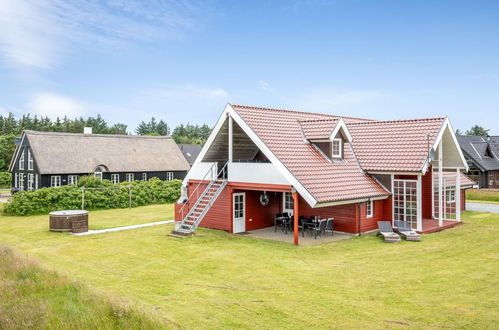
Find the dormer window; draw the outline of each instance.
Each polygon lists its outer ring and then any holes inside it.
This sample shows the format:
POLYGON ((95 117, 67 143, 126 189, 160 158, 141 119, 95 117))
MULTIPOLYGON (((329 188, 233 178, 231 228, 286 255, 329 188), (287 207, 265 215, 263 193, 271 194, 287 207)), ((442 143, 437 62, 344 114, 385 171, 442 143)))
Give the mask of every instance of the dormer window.
POLYGON ((342 139, 340 138, 334 138, 332 141, 332 158, 337 158, 335 159, 342 158, 342 139))

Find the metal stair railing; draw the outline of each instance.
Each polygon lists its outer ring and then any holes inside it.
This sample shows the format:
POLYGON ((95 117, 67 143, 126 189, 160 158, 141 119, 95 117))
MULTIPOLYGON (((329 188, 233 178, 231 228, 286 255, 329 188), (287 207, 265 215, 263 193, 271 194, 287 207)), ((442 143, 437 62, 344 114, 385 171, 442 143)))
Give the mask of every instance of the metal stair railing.
POLYGON ((203 178, 201 182, 199 182, 195 189, 189 196, 187 200, 181 209, 182 213, 182 220, 176 227, 177 230, 186 230, 192 232, 196 229, 204 217, 223 190, 227 184, 226 173, 225 171, 228 164, 227 161, 222 168, 217 173, 215 178, 212 177, 210 182, 199 197, 199 189, 207 175, 213 173, 213 168, 215 164, 213 164, 203 178), (196 201, 185 217, 183 217, 183 211, 184 207, 189 205, 189 201, 196 195, 196 201), (222 175, 222 179, 218 178, 222 175), (213 187, 218 184, 218 187, 213 187))

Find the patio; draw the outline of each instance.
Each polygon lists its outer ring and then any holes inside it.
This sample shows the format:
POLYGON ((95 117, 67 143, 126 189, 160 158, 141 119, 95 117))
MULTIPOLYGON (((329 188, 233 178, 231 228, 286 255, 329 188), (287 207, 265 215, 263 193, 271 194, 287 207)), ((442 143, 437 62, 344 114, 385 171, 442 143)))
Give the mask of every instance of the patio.
MULTIPOLYGON (((258 238, 267 239, 278 241, 285 242, 293 244, 293 232, 284 233, 279 227, 276 232, 274 226, 265 228, 254 230, 240 234, 246 236, 258 238)), ((305 245, 303 246, 321 244, 348 239, 353 236, 342 233, 334 232, 334 235, 329 234, 320 236, 315 239, 314 236, 309 236, 307 233, 303 238, 300 231, 299 241, 299 245, 305 245)))
POLYGON ((462 223, 459 221, 455 221, 443 220, 443 224, 440 228, 439 223, 440 222, 436 219, 423 219, 422 225, 422 229, 424 229, 419 233, 426 234, 437 232, 446 229, 454 227, 462 223))

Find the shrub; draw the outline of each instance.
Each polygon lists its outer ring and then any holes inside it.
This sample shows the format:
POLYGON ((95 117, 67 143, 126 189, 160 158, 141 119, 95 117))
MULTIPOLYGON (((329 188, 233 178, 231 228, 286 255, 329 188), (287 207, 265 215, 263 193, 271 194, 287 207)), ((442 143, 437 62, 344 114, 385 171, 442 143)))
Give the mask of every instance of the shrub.
MULTIPOLYGON (((85 177, 80 180, 80 184, 85 185, 84 196, 84 207, 86 210, 101 209, 124 208, 129 207, 129 188, 131 192, 131 206, 134 207, 155 204, 159 204, 175 202, 180 196, 181 180, 163 181, 153 177, 147 181, 137 181, 130 183, 122 183, 114 185, 105 179, 101 182, 99 187, 91 178, 85 177)), ((25 215, 45 214, 52 211, 67 209, 81 209, 82 199, 82 188, 74 185, 68 185, 56 188, 42 188, 35 191, 22 191, 14 194, 10 202, 5 205, 5 214, 27 216, 25 215)))
POLYGON ((11 188, 12 184, 12 174, 9 172, 0 172, 0 187, 5 188, 11 188))

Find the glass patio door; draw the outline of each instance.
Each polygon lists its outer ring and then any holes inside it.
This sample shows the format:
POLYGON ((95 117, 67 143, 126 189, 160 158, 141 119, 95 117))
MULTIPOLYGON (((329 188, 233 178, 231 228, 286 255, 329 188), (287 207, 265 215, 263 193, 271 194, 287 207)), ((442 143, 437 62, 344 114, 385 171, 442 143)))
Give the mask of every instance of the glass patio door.
POLYGON ((410 227, 416 230, 418 226, 417 225, 418 214, 417 195, 417 180, 403 180, 395 179, 394 182, 393 192, 394 206, 394 220, 407 221, 410 225, 410 227))

